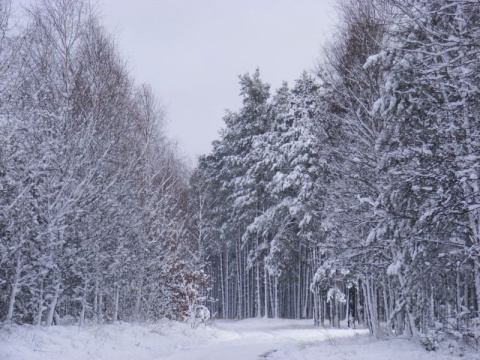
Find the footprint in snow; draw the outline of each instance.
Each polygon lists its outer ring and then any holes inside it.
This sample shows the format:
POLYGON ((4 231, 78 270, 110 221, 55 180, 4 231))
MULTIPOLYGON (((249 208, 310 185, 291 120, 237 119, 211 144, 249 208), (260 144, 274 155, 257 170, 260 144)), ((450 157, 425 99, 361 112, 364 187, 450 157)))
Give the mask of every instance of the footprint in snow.
POLYGON ((272 350, 271 350, 259 355, 260 358, 264 358, 265 359, 269 357, 269 356, 277 351, 276 349, 272 350))

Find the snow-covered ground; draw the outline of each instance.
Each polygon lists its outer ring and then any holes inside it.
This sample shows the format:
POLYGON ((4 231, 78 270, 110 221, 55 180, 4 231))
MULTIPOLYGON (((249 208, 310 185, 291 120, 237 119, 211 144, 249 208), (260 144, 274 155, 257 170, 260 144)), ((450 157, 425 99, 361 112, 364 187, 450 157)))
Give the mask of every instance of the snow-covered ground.
POLYGON ((108 360, 154 360, 158 359, 181 360, 244 360, 265 358, 272 360, 354 359, 359 360, 441 360, 454 359, 461 355, 463 359, 479 359, 478 353, 453 347, 451 351, 427 352, 416 342, 403 339, 375 340, 369 336, 365 330, 337 329, 320 329, 313 326, 311 320, 293 320, 250 319, 239 321, 217 321, 211 326, 194 329, 185 324, 166 321, 148 325, 122 324, 95 326, 84 328, 72 326, 36 327, 26 326, 0 326, 0 360, 78 360, 82 359, 108 360))

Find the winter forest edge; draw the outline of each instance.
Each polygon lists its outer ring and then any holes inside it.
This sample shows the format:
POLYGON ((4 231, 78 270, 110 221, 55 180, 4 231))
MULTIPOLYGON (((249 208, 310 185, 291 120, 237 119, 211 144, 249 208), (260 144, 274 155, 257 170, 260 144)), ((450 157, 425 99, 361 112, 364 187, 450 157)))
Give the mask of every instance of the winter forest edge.
POLYGON ((411 336, 432 350, 439 339, 450 337, 480 348, 480 4, 478 0, 336 0, 338 21, 331 41, 322 48, 315 73, 304 72, 290 89, 287 84, 273 92, 256 71, 239 77, 243 105, 238 111, 225 113, 224 127, 210 154, 201 157, 196 168, 191 170, 174 143, 165 136, 163 108, 148 85, 136 85, 111 36, 102 28, 94 9, 87 0, 38 0, 22 13, 21 26, 11 20, 11 1, 0 0, 0 295, 0 326, 11 323, 41 325, 106 323, 118 320, 144 322, 165 318, 186 321, 197 305, 206 305, 217 318, 241 319, 251 317, 310 318, 318 326, 340 326, 340 321, 367 328, 374 336, 411 336))

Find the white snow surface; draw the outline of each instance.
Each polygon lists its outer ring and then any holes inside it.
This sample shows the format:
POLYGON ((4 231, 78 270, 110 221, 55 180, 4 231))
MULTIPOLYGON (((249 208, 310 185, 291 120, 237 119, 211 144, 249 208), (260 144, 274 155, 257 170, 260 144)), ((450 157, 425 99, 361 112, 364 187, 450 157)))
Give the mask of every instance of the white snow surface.
POLYGON ((122 323, 81 328, 74 326, 61 326, 43 327, 3 325, 0 329, 0 360, 78 360, 82 359, 145 360, 167 359, 174 360, 238 360, 260 359, 279 360, 347 359, 364 360, 441 360, 454 359, 461 355, 463 359, 474 359, 477 355, 465 353, 462 349, 456 348, 449 351, 427 352, 418 342, 395 338, 386 340, 375 340, 364 330, 342 329, 325 329, 314 327, 311 320, 250 319, 239 321, 218 320, 206 327, 202 325, 195 329, 186 324, 170 321, 166 321, 145 325, 122 323))

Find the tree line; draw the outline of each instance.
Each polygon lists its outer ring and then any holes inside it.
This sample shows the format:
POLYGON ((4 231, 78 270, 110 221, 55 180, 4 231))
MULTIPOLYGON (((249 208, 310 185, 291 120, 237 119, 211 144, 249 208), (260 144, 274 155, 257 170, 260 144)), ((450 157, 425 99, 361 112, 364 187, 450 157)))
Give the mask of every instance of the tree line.
POLYGON ((194 296, 201 277, 190 264, 186 237, 187 201, 189 170, 175 145, 164 134, 164 110, 148 85, 137 85, 127 70, 126 62, 120 56, 114 40, 101 25, 94 9, 87 0, 38 0, 24 10, 16 9, 14 16, 10 0, 1 0, 0 6, 0 320, 11 322, 49 325, 53 324, 156 319, 166 317, 183 319, 194 296))
POLYGON ((475 0, 342 0, 337 2, 338 22, 332 40, 324 46, 315 73, 303 73, 291 89, 285 84, 274 92, 261 80, 259 71, 239 77, 243 107, 224 116, 225 125, 210 154, 202 157, 191 178, 190 206, 192 214, 190 232, 202 260, 201 264, 210 282, 208 293, 212 307, 222 316, 231 318, 260 317, 314 318, 316 324, 323 325, 327 319, 333 327, 345 318, 352 324, 363 323, 374 334, 407 334, 428 339, 431 334, 448 334, 479 343, 478 333, 474 331, 480 317, 480 200, 479 196, 480 138, 480 3, 475 0))

